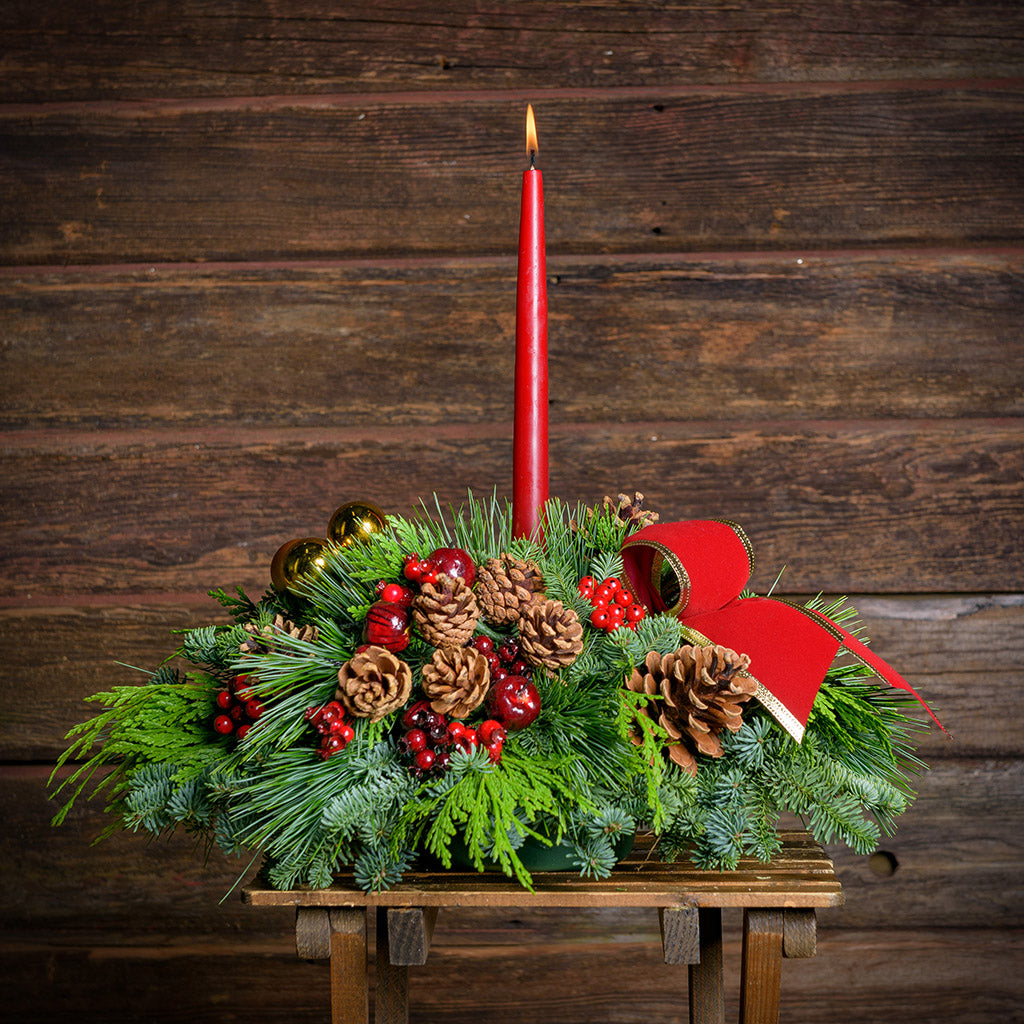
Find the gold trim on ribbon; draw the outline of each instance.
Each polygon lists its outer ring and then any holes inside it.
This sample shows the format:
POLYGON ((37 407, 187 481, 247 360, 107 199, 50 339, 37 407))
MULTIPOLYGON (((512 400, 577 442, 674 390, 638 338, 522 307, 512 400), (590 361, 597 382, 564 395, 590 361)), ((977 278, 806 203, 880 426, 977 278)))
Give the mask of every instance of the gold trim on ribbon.
POLYGON ((652 591, 663 598, 661 579, 663 565, 666 560, 676 574, 680 589, 679 599, 673 607, 664 609, 666 613, 678 617, 684 610, 689 602, 691 585, 688 572, 676 553, 668 546, 656 541, 641 539, 634 542, 627 540, 622 547, 644 546, 653 549, 656 554, 652 560, 650 574, 650 583, 652 591))
POLYGON ((784 730, 792 736, 797 743, 801 743, 804 733, 804 727, 782 702, 763 685, 758 681, 755 697, 776 720, 784 730))
POLYGON ((732 521, 725 519, 716 519, 712 521, 728 526, 731 530, 732 529, 742 544, 746 552, 748 559, 748 576, 752 575, 755 563, 753 546, 748 536, 740 525, 732 521))

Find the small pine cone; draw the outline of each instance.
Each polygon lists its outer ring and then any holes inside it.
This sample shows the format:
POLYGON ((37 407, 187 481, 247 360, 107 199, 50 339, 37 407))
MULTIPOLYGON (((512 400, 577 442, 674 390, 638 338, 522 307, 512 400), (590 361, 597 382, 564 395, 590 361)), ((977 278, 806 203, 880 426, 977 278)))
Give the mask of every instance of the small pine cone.
POLYGON ((722 646, 686 646, 664 656, 653 651, 648 653, 643 666, 635 669, 626 684, 631 691, 664 698, 648 705, 648 712, 669 734, 668 752, 671 759, 692 776, 697 772, 696 754, 701 753, 716 758, 723 754, 719 735, 724 728, 736 732, 742 725, 742 706, 756 691, 757 683, 747 672, 751 659, 722 646))
POLYGON ((316 642, 319 635, 316 627, 309 625, 297 625, 280 614, 276 614, 272 624, 259 627, 254 623, 246 623, 243 628, 249 635, 239 646, 240 653, 266 653, 273 645, 274 637, 284 634, 306 642, 316 642))
POLYGON ((498 558, 487 559, 477 570, 476 593, 484 619, 497 626, 508 626, 515 623, 525 609, 542 595, 544 588, 540 570, 535 562, 520 559, 503 552, 498 558))
POLYGON ((519 623, 521 650, 525 659, 533 664, 555 670, 571 665, 583 650, 583 627, 576 612, 556 600, 549 599, 531 604, 522 615, 519 623))
POLYGON ((490 670, 487 658, 483 653, 471 647, 440 649, 435 651, 431 661, 423 666, 421 674, 422 687, 433 711, 458 719, 466 719, 483 701, 490 686, 490 670))
POLYGON ((658 513, 643 508, 644 495, 640 492, 634 492, 633 498, 624 493, 619 493, 616 501, 608 496, 604 497, 602 504, 603 508, 612 515, 612 518, 628 526, 632 530, 639 529, 657 522, 660 518, 658 513))
POLYGON ((438 648, 459 648, 468 643, 473 634, 480 616, 480 610, 473 592, 460 578, 454 578, 441 574, 435 583, 425 583, 411 604, 412 618, 421 634, 427 642, 438 648))
POLYGON ((369 646, 356 654, 340 668, 338 673, 339 683, 334 696, 353 716, 367 718, 375 723, 406 704, 412 689, 412 674, 410 666, 386 649, 378 646, 369 646))

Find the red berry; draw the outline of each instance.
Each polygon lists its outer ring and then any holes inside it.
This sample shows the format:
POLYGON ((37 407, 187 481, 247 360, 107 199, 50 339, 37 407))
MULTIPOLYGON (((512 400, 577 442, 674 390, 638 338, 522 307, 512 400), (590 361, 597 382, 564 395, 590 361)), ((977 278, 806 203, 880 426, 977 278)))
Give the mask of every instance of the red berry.
POLYGON ((239 740, 244 739, 251 727, 250 725, 246 723, 239 726, 236 731, 236 735, 239 740))
POLYGON ((432 584, 436 583, 440 573, 437 567, 429 561, 425 561, 418 580, 422 584, 432 584))
POLYGON ((610 632, 623 624, 625 617, 625 608, 621 605, 613 603, 608 606, 607 610, 609 622, 607 628, 610 632))
POLYGON ((408 579, 414 582, 419 582, 422 571, 422 563, 418 554, 411 554, 406 557, 403 564, 403 575, 408 579))
POLYGON ((490 637, 481 634, 474 637, 472 641, 472 646, 481 653, 488 654, 494 652, 494 642, 490 637))
POLYGON ((599 629, 607 629, 610 619, 607 606, 600 606, 595 608, 590 617, 590 621, 592 625, 599 629))
POLYGON ((236 704, 231 707, 228 713, 231 719, 237 722, 241 721, 244 715, 244 706, 240 704, 236 704))
POLYGON ((455 746, 461 751, 468 754, 477 744, 478 740, 476 731, 472 728, 466 727, 463 733, 455 742, 455 746))
POLYGON ((216 704, 223 710, 228 710, 234 703, 234 699, 228 690, 223 690, 217 693, 216 704))
POLYGON ((248 675, 239 675, 230 680, 229 687, 232 693, 237 693, 239 689, 244 687, 248 678, 248 675))
POLYGON ((457 742, 465 734, 466 728, 462 722, 457 720, 454 720, 449 723, 448 730, 449 735, 453 741, 457 742))
POLYGON ((234 722, 229 716, 221 715, 215 718, 213 724, 215 731, 223 735, 230 734, 234 728, 234 722))
POLYGON ((389 583, 381 590, 380 597, 384 602, 396 604, 406 607, 410 605, 413 598, 413 592, 408 588, 402 586, 396 583, 389 583))
POLYGON ((532 673, 532 666, 522 659, 518 659, 509 666, 508 671, 510 675, 518 675, 527 676, 532 673))
POLYGON ((596 581, 592 576, 586 575, 581 578, 578 584, 578 592, 582 598, 589 599, 593 596, 596 585, 596 581))
POLYGON ((406 747, 410 753, 416 754, 427 748, 427 734, 421 729, 412 729, 405 735, 404 739, 406 747))
POLYGON ((494 743, 485 745, 488 752, 489 760, 493 763, 497 763, 501 760, 503 745, 503 743, 499 741, 495 741, 494 743))
POLYGON ((436 755, 434 763, 434 769, 437 770, 442 771, 448 768, 450 764, 451 756, 448 751, 441 751, 436 755))
POLYGON ((321 747, 324 758, 328 757, 332 754, 344 749, 345 741, 339 736, 332 735, 326 738, 321 747))
POLYGON ((642 604, 633 603, 626 607, 625 616, 625 620, 627 624, 634 625, 646 616, 646 611, 642 604))
POLYGON ((518 659, 520 651, 518 643, 513 640, 509 639, 503 642, 498 649, 497 653, 501 661, 507 665, 518 659))
POLYGON ((436 758, 435 753, 429 749, 423 749, 417 753, 414 759, 414 763, 416 767, 425 772, 430 770, 434 765, 436 758))
POLYGON ((257 720, 262 714, 264 710, 264 705, 256 699, 254 699, 247 702, 245 706, 245 712, 248 718, 253 721, 257 720))
POLYGON ((499 667, 498 669, 491 673, 491 682, 494 683, 502 682, 509 677, 510 673, 505 667, 499 667))
POLYGON ((353 727, 347 723, 343 723, 335 734, 340 737, 346 745, 354 738, 355 732, 353 727))
POLYGON ((633 595, 627 590, 623 588, 616 592, 614 598, 614 603, 615 603, 621 606, 629 606, 633 601, 633 595))
POLYGON ((493 650, 488 652, 484 652, 492 675, 501 669, 501 661, 497 653, 493 650))
POLYGON ((477 734, 480 740, 485 746, 489 746, 496 741, 503 744, 506 735, 505 730, 500 722, 494 719, 490 719, 483 722, 477 729, 477 734))
POLYGON ((387 581, 381 578, 375 585, 375 595, 380 599, 383 595, 384 589, 389 585, 387 581))
POLYGON ((618 578, 610 577, 602 581, 601 586, 603 588, 607 588, 613 593, 617 591, 621 588, 621 582, 618 578))
POLYGON ((425 700, 420 700, 409 707, 404 713, 402 719, 402 724, 406 729, 419 728, 429 724, 431 712, 429 701, 425 700))
POLYGON ((615 593, 613 589, 603 584, 596 589, 591 603, 595 605, 605 605, 609 603, 613 600, 615 593))

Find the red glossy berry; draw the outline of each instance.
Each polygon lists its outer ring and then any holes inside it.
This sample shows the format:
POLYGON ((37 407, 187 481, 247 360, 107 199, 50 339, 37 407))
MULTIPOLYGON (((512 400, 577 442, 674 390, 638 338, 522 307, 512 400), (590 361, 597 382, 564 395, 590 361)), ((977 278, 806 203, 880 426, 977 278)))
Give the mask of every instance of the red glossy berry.
POLYGON ((417 753, 414 759, 414 763, 416 767, 425 772, 430 770, 434 765, 436 758, 434 751, 427 749, 423 749, 417 753))
POLYGON ((477 731, 478 739, 486 746, 490 746, 495 740, 502 744, 507 736, 504 728, 500 722, 494 719, 490 719, 485 721, 478 727, 477 731))
POLYGON ((381 579, 375 585, 375 594, 378 598, 382 598, 385 588, 389 585, 387 580, 381 579))
POLYGON ((489 760, 493 763, 498 763, 501 759, 503 747, 503 743, 497 741, 486 746, 488 753, 489 760))
POLYGON ((646 617, 646 611, 643 606, 637 603, 633 603, 626 607, 625 616, 625 620, 627 624, 634 625, 641 620, 646 617))
POLYGON ((623 624, 625 617, 625 608, 621 605, 613 603, 608 606, 607 611, 609 622, 607 628, 610 632, 623 624))
POLYGON ((406 747, 410 753, 415 754, 427 748, 427 734, 421 729, 416 728, 409 731, 404 738, 406 747))
POLYGON ((347 723, 343 723, 335 734, 340 737, 346 745, 354 738, 355 734, 354 728, 347 723))
POLYGON ((449 548, 438 548, 431 553, 428 560, 436 566, 439 572, 451 578, 461 578, 467 586, 472 586, 475 580, 476 570, 471 556, 464 549, 448 547, 449 548))
POLYGON ((509 639, 503 642, 498 649, 497 653, 501 661, 507 665, 518 659, 520 651, 519 644, 513 640, 509 639))
POLYGON ((245 704, 245 712, 248 718, 253 721, 257 720, 263 713, 264 709, 264 705, 256 699, 252 699, 245 704))
POLYGON ((419 582, 422 571, 422 563, 418 554, 410 554, 404 559, 403 568, 403 575, 408 579, 414 582, 419 582))
POLYGON ((229 687, 232 693, 236 693, 247 685, 248 675, 239 675, 230 680, 229 687))
POLYGON ((457 720, 454 720, 449 723, 448 732, 453 742, 457 742, 465 734, 466 728, 462 722, 457 720))
POLYGON ((455 742, 456 748, 464 753, 468 753, 477 745, 478 739, 476 731, 472 728, 466 727, 462 735, 455 742))
POLYGON ((618 578, 612 577, 608 577, 602 581, 601 586, 603 588, 607 588, 614 593, 620 589, 622 584, 618 578))
POLYGON ((481 634, 474 637, 472 641, 472 646, 481 653, 488 654, 494 652, 494 642, 490 637, 481 634))
POLYGON ((504 681, 509 677, 510 673, 505 667, 500 667, 491 673, 491 680, 492 684, 504 681))
POLYGON ((251 727, 250 724, 245 723, 240 725, 236 731, 236 735, 239 740, 244 739, 251 727))
POLYGON ((592 601, 594 605, 610 603, 614 597, 615 590, 602 584, 595 591, 592 601))
POLYGON ((419 577, 420 584, 432 584, 436 583, 440 573, 438 569, 433 563, 427 561, 423 563, 423 568, 419 577))
POLYGON ((326 758, 333 754, 345 748, 345 742, 340 736, 332 735, 325 740, 321 748, 326 758))
POLYGON ((425 700, 420 700, 409 707, 404 713, 402 719, 402 724, 406 729, 419 728, 429 724, 431 712, 429 701, 425 700))
POLYGON ((371 605, 364 624, 365 638, 372 644, 397 653, 408 647, 410 640, 409 631, 410 617, 409 610, 397 604, 381 601, 371 605))
POLYGON ((448 751, 441 751, 435 756, 434 767, 435 771, 444 771, 450 766, 451 756, 448 751))
POLYGON ((413 592, 408 588, 402 586, 396 583, 389 583, 383 589, 380 594, 381 599, 385 602, 407 607, 411 604, 413 597, 413 592))
POLYGON ((527 676, 532 673, 532 666, 522 659, 518 659, 509 666, 508 671, 510 675, 516 675, 527 676))
POLYGON ((633 595, 626 589, 622 588, 615 593, 614 602, 615 603, 621 606, 629 606, 633 601, 633 595))
POLYGON ((244 716, 245 710, 243 705, 239 704, 234 704, 227 713, 229 717, 236 722, 240 722, 244 716))
POLYGON ((307 708, 304 714, 304 719, 308 722, 316 723, 320 716, 323 709, 317 706, 312 706, 307 708))
POLYGON ((234 729, 235 722, 228 715, 220 715, 215 718, 213 724, 215 731, 223 735, 230 734, 234 729))
POLYGON ((223 710, 228 710, 234 703, 234 699, 228 690, 222 690, 217 695, 216 702, 219 708, 223 710))
POLYGON ((607 629, 610 619, 607 605, 596 607, 590 616, 590 622, 597 628, 602 630, 607 629))
POLYGON ((492 675, 502 668, 501 661, 497 653, 493 650, 485 653, 489 668, 492 675))
POLYGON ((578 592, 582 598, 589 599, 593 596, 596 586, 596 581, 592 576, 586 575, 581 578, 578 584, 578 592))

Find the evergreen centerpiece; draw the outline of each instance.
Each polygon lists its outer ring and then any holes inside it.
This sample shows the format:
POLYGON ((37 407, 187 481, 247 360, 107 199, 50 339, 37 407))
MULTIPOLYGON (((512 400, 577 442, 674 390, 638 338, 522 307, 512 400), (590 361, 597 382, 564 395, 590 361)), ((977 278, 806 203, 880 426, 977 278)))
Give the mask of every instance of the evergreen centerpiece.
MULTIPOLYGON (((840 840, 862 854, 871 851, 913 799, 909 776, 925 767, 913 752, 913 736, 924 728, 914 694, 886 685, 861 663, 828 666, 799 742, 778 720, 747 654, 714 643, 671 613, 647 608, 637 600, 622 561, 625 542, 657 517, 626 496, 593 508, 546 503, 543 542, 513 536, 511 510, 504 502, 471 500, 460 510, 386 518, 373 505, 353 503, 336 512, 327 540, 292 541, 274 558, 274 587, 259 599, 213 592, 235 621, 185 631, 179 651, 185 670, 163 664, 143 683, 91 696, 104 710, 72 731, 57 768, 74 765, 55 788, 67 801, 53 821, 58 824, 85 789, 105 796, 116 828, 160 834, 181 827, 227 852, 261 854, 274 887, 325 886, 347 868, 367 891, 389 888, 423 857, 450 868, 454 851, 480 870, 492 863, 530 888, 524 853, 528 845, 565 843, 580 874, 604 878, 614 867, 624 834, 653 831, 661 858, 688 856, 700 867, 730 869, 746 854, 768 861, 778 848, 776 829, 782 811, 796 813, 821 842, 840 840)), ((818 601, 813 608, 850 628, 851 610, 818 601)))

